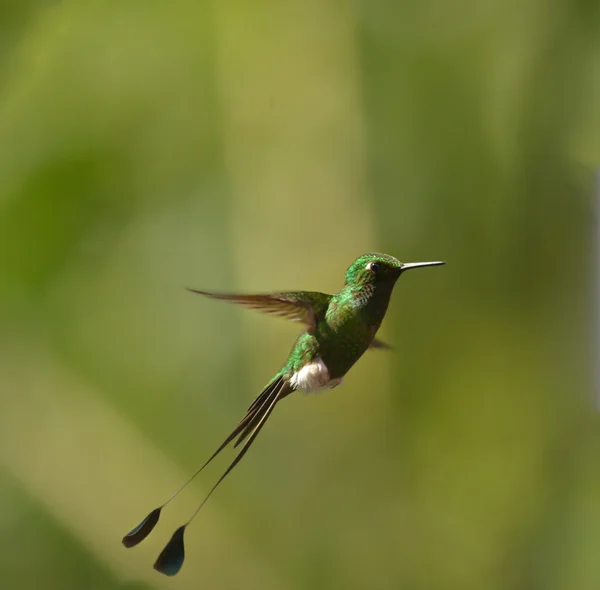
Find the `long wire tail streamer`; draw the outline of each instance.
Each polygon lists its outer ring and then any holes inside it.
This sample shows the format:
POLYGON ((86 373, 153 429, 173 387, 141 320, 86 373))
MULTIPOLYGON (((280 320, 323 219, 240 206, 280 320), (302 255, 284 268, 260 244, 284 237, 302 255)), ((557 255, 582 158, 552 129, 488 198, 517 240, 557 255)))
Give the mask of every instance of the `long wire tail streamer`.
MULTIPOLYGON (((123 545, 128 548, 135 546, 144 540, 152 531, 158 522, 162 509, 184 490, 222 450, 238 436, 246 438, 260 419, 262 415, 267 408, 270 400, 280 392, 285 390, 285 381, 281 375, 277 375, 257 397, 251 405, 242 419, 231 433, 201 467, 178 489, 162 504, 153 510, 135 527, 124 536, 122 540, 123 545)), ((242 438, 236 444, 241 443, 242 438)))
MULTIPOLYGON (((176 530, 170 540, 160 554, 154 565, 154 569, 168 576, 172 576, 178 573, 182 566, 185 558, 184 537, 184 532, 187 526, 191 523, 218 486, 241 460, 249 449, 263 427, 278 401, 285 393, 287 383, 282 380, 277 387, 272 389, 262 402, 254 407, 254 413, 244 427, 253 427, 245 444, 223 474, 213 486, 187 522, 176 530), (255 419, 260 415, 257 423, 255 419)), ((242 435, 245 439, 249 434, 243 429, 242 435)), ((236 429, 236 435, 241 431, 236 429)))

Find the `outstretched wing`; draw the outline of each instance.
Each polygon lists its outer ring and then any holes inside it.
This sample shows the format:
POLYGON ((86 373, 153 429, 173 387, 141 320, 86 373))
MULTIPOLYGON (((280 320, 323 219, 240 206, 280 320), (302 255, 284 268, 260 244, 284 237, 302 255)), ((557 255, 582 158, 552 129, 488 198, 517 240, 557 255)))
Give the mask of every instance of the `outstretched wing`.
POLYGON ((304 323, 309 333, 313 333, 316 327, 318 319, 323 317, 332 296, 324 293, 302 291, 265 294, 238 294, 209 292, 192 289, 187 289, 191 292, 234 303, 266 313, 280 316, 290 320, 304 323))

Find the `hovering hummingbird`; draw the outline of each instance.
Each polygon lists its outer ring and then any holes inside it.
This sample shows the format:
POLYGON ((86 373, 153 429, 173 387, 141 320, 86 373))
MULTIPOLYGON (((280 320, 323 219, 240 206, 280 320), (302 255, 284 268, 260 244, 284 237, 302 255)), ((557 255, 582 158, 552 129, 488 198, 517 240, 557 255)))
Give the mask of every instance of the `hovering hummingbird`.
POLYGON ((375 252, 358 257, 347 270, 343 287, 336 295, 305 291, 251 295, 216 293, 188 289, 192 292, 227 301, 303 323, 305 329, 299 336, 284 365, 252 403, 239 423, 219 447, 186 483, 161 505, 149 513, 140 524, 122 538, 124 547, 133 547, 146 538, 157 524, 162 509, 182 491, 225 447, 235 439, 234 448, 246 441, 239 453, 211 489, 187 522, 176 530, 154 564, 154 569, 170 577, 178 573, 184 561, 184 531, 222 481, 244 456, 254 441, 278 402, 295 391, 311 393, 339 386, 344 376, 368 348, 390 348, 375 337, 386 312, 392 291, 399 276, 406 270, 446 264, 441 262, 402 263, 392 256, 375 252))

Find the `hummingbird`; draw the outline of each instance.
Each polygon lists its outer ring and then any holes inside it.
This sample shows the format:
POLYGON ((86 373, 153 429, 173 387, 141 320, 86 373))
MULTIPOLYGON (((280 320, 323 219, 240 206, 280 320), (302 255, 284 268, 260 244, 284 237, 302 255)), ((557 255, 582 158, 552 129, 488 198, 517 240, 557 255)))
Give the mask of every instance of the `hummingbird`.
POLYGON ((301 323, 304 329, 298 337, 285 363, 251 404, 240 421, 231 433, 201 467, 173 494, 162 504, 150 512, 139 524, 123 537, 122 544, 128 548, 137 545, 147 537, 158 522, 161 510, 175 498, 224 448, 235 440, 233 447, 244 444, 229 466, 213 486, 186 523, 177 529, 156 560, 154 570, 171 577, 179 572, 184 562, 184 532, 214 491, 245 455, 279 401, 294 392, 313 393, 338 387, 349 370, 368 349, 385 349, 390 347, 375 336, 385 316, 393 289, 399 277, 407 270, 446 264, 442 261, 409 263, 403 263, 388 254, 368 253, 357 258, 346 271, 344 287, 336 294, 307 291, 297 291, 263 294, 243 294, 219 293, 189 289, 189 291, 215 299, 222 300, 301 323))

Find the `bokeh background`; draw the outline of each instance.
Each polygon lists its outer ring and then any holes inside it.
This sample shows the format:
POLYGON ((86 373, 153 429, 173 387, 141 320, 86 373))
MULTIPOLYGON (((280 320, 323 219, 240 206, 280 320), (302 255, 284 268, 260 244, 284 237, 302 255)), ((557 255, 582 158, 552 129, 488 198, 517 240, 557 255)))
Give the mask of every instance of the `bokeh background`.
POLYGON ((600 587, 600 440, 595 399, 595 170, 600 160, 600 5, 592 0, 342 2, 257 0, 85 2, 71 0, 3 0, 0 9, 0 579, 9 590, 218 589, 595 590, 600 587), (175 528, 184 521, 232 457, 226 454, 164 513, 158 528, 141 546, 127 551, 120 536, 176 488, 213 451, 288 354, 299 327, 192 295, 184 287, 252 292, 288 289, 337 290, 353 258, 374 249, 408 261, 445 259, 449 265, 407 274, 399 283, 381 334, 395 350, 367 353, 337 390, 318 396, 292 396, 279 406, 251 452, 219 490, 186 534, 188 558, 179 577, 169 580, 152 571, 152 562, 175 528))

